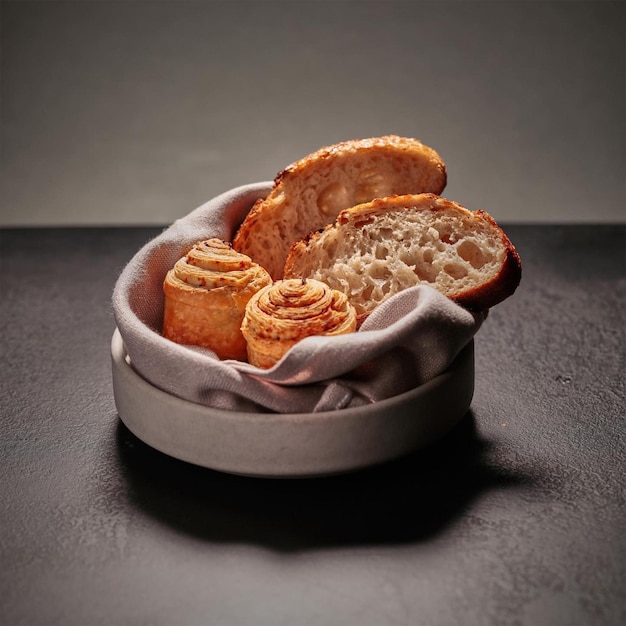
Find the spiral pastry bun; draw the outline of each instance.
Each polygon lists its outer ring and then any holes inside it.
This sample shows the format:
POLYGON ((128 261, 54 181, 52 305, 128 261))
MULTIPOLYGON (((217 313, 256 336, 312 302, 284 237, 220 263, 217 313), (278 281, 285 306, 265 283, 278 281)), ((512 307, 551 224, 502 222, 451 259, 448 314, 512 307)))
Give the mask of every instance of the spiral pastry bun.
POLYGON ((272 281, 268 272, 245 255, 234 251, 229 244, 219 239, 214 238, 196 243, 187 254, 177 261, 175 265, 167 274, 163 284, 165 298, 163 336, 177 343, 200 346, 213 350, 220 359, 246 360, 246 342, 241 332, 241 327, 246 305, 252 296, 272 281))
POLYGON ((306 337, 316 335, 340 335, 355 331, 357 323, 355 310, 343 293, 332 289, 323 282, 315 280, 290 279, 278 281, 262 289, 251 298, 247 305, 242 326, 242 332, 247 341, 248 361, 253 365, 266 369, 271 367, 295 344, 306 337))

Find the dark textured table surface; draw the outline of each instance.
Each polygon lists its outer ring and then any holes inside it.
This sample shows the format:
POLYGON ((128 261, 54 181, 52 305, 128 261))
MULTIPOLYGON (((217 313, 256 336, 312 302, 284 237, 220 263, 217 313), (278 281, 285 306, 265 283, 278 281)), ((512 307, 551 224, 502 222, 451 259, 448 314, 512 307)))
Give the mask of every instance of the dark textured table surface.
POLYGON ((552 226, 512 225, 505 228, 522 256, 525 274, 516 295, 494 309, 476 339, 476 388, 471 410, 451 434, 427 450, 377 468, 327 479, 269 480, 232 476, 178 462, 145 446, 122 425, 115 411, 108 346, 114 329, 110 297, 116 277, 131 256, 158 228, 5 230, 1 234, 1 379, 2 383, 1 617, 5 625, 340 625, 617 625, 625 621, 624 410, 625 226, 552 226))

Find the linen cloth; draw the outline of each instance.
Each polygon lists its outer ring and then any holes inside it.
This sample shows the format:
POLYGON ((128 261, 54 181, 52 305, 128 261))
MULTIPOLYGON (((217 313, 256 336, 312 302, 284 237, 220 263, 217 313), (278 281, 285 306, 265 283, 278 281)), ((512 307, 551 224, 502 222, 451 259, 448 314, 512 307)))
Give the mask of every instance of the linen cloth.
POLYGON ((357 332, 335 337, 309 337, 298 343, 271 369, 265 370, 234 360, 219 360, 211 350, 177 344, 161 336, 164 302, 162 284, 168 270, 198 241, 212 237, 229 241, 255 201, 269 194, 272 182, 262 182, 237 187, 216 197, 175 222, 137 252, 121 273, 114 288, 112 300, 115 319, 126 348, 130 363, 139 375, 158 388, 192 402, 223 409, 257 412, 298 413, 335 410, 382 400, 417 387, 443 372, 473 337, 485 319, 483 313, 471 313, 429 286, 418 286, 399 293, 375 309, 357 332))

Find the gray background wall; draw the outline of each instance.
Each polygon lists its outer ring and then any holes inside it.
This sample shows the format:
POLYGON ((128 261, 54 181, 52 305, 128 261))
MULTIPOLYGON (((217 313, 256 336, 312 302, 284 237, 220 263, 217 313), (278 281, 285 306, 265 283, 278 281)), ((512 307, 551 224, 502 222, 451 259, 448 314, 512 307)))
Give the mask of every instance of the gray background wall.
POLYGON ((443 194, 472 208, 483 208, 503 222, 623 221, 625 200, 625 2, 482 2, 240 1, 220 2, 86 1, 1 2, 1 225, 165 224, 185 214, 210 197, 238 184, 271 179, 287 164, 321 146, 344 139, 393 133, 417 137, 437 150, 448 164, 449 183, 443 194))

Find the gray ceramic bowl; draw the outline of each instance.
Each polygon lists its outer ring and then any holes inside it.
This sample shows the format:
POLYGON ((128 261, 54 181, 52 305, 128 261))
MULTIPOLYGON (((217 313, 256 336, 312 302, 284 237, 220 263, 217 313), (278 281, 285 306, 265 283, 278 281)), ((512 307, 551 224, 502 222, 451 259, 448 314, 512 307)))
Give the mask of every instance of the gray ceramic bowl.
POLYGON ((235 412, 208 407, 181 399, 156 388, 136 373, 129 363, 122 338, 116 329, 111 348, 114 393, 118 414, 129 430, 148 445, 168 455, 194 464, 229 473, 267 477, 303 477, 347 472, 397 458, 427 445, 449 432, 469 409, 474 389, 474 347, 472 342, 465 347, 448 370, 422 386, 392 398, 361 407, 309 414, 276 414, 235 412))

